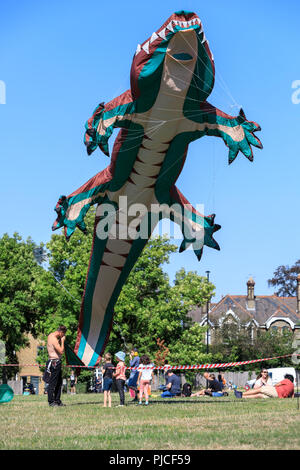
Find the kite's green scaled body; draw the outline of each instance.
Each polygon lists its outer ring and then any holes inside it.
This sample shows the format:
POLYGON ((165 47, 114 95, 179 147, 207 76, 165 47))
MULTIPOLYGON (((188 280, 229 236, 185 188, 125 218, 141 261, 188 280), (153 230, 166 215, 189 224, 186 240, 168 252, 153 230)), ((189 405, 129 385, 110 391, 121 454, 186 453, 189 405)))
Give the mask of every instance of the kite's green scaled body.
POLYGON ((82 306, 77 342, 75 350, 85 365, 94 365, 105 347, 113 317, 113 308, 123 285, 152 232, 159 218, 168 217, 182 226, 184 238, 179 251, 182 251, 191 243, 199 260, 204 246, 220 249, 212 234, 221 227, 214 224, 214 215, 204 217, 194 209, 175 186, 185 160, 189 143, 205 135, 221 137, 229 148, 229 164, 235 159, 240 150, 251 162, 253 158, 251 146, 262 147, 254 132, 261 129, 256 123, 247 120, 242 110, 237 117, 229 116, 213 106, 206 101, 214 86, 214 62, 199 17, 191 12, 181 11, 173 14, 164 25, 137 49, 131 68, 131 89, 105 105, 100 103, 86 125, 85 143, 89 154, 98 147, 109 156, 108 141, 115 127, 121 128, 114 145, 111 164, 105 169, 68 197, 61 196, 56 207, 58 217, 52 229, 65 226, 65 234, 68 239, 77 226, 85 231, 84 217, 91 204, 99 204, 96 215, 95 232, 90 264, 82 306), (101 240, 100 227, 104 219, 106 204, 110 204, 118 210, 116 218, 107 238, 101 240), (129 236, 130 226, 134 221, 133 212, 135 216, 135 224, 141 229, 146 227, 146 237, 129 236), (137 203, 145 208, 138 218, 133 210, 137 203), (120 202, 126 198, 126 221, 120 202), (154 208, 160 206, 160 216, 153 218, 154 208), (118 226, 117 237, 113 230, 118 226))

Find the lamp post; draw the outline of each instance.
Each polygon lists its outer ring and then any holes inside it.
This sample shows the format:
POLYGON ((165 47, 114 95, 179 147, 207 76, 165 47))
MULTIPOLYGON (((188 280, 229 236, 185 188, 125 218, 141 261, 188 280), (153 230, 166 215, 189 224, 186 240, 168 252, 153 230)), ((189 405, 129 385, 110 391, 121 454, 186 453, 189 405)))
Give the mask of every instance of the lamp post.
MULTIPOLYGON (((209 341, 209 300, 207 300, 206 308, 207 310, 207 335, 206 348, 206 352, 208 355, 209 341)), ((208 284, 209 282, 209 277, 210 271, 206 271, 207 279, 208 284)))
MULTIPOLYGON (((207 316, 207 326, 206 343, 206 352, 208 355, 209 349, 209 314, 209 301, 208 299, 206 304, 207 316)), ((210 271, 206 271, 207 279, 208 284, 209 282, 209 277, 210 271)), ((208 380, 206 380, 206 388, 208 388, 208 380)))

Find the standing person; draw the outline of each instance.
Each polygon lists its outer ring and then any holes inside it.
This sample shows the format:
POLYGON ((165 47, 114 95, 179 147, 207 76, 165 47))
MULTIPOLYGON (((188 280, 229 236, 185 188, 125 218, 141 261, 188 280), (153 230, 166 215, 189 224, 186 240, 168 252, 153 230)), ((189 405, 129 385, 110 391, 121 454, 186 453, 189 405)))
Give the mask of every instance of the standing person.
POLYGON ((139 405, 143 404, 142 403, 143 393, 145 396, 145 405, 149 405, 149 389, 151 381, 153 377, 153 369, 149 367, 150 365, 150 359, 147 355, 143 355, 140 360, 141 365, 139 367, 139 373, 137 383, 140 387, 139 396, 139 405))
MULTIPOLYGON (((130 372, 130 376, 127 382, 127 384, 128 388, 134 391, 135 395, 134 399, 131 401, 135 402, 138 401, 137 380, 138 380, 139 372, 138 370, 133 370, 130 372)), ((130 353, 130 367, 132 368, 136 368, 139 366, 140 362, 140 358, 138 353, 136 349, 134 348, 133 348, 130 353)))
POLYGON ((49 335, 47 341, 47 347, 48 355, 49 359, 47 363, 46 368, 50 373, 50 377, 49 384, 47 389, 48 399, 49 406, 64 406, 60 399, 61 393, 62 382, 62 378, 61 357, 64 351, 65 336, 67 329, 64 325, 60 325, 57 330, 49 335))
POLYGON ((262 369, 260 373, 257 377, 256 381, 253 387, 255 389, 267 385, 272 385, 272 381, 270 377, 269 376, 268 372, 266 369, 262 369))
POLYGON ((113 378, 114 366, 111 361, 112 360, 111 355, 110 353, 106 353, 104 357, 105 362, 102 368, 103 380, 104 402, 104 407, 107 407, 107 400, 108 402, 108 407, 111 407, 111 390, 113 378))
POLYGON ((74 372, 74 370, 72 370, 70 376, 70 393, 72 394, 76 394, 76 388, 77 378, 74 372))
POLYGON ((125 373, 126 369, 125 362, 125 353, 122 351, 118 351, 115 355, 119 362, 118 363, 116 367, 116 369, 113 375, 115 377, 116 383, 120 398, 120 405, 117 406, 124 406, 125 404, 125 397, 124 388, 126 377, 125 373))

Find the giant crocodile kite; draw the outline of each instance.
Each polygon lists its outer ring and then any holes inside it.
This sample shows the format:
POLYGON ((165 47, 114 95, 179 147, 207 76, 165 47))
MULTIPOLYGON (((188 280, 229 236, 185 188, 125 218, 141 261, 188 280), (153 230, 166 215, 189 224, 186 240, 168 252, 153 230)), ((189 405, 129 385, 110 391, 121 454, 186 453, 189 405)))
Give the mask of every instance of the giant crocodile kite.
POLYGON ((247 120, 242 110, 234 117, 224 113, 206 101, 214 86, 214 60, 199 17, 194 12, 178 11, 171 15, 167 21, 143 43, 138 46, 132 62, 130 79, 132 88, 106 104, 100 103, 86 124, 85 143, 89 155, 98 147, 109 157, 108 140, 116 127, 121 128, 115 140, 110 165, 70 195, 60 197, 56 206, 57 217, 52 230, 64 227, 66 239, 70 238, 76 227, 85 231, 84 217, 91 205, 97 204, 94 234, 89 267, 81 307, 75 353, 85 366, 94 366, 103 353, 110 334, 115 305, 123 285, 152 233, 159 218, 167 217, 180 224, 184 236, 179 252, 191 245, 200 260, 204 245, 220 249, 212 235, 221 227, 214 223, 214 215, 204 216, 193 208, 175 185, 185 161, 189 143, 205 135, 221 137, 229 149, 229 163, 233 162, 240 150, 250 161, 254 160, 251 146, 262 148, 260 141, 253 133, 261 129, 257 123, 247 120), (112 224, 107 223, 106 236, 100 236, 99 225, 106 218, 108 204, 116 209, 112 224), (127 210, 126 216, 120 209, 120 200, 126 200, 127 210), (164 207, 156 218, 152 218, 153 207, 164 207), (139 236, 140 227, 146 228, 146 236, 139 236), (136 228, 133 236, 129 234, 130 223, 136 228), (136 204, 143 208, 137 218, 136 204))

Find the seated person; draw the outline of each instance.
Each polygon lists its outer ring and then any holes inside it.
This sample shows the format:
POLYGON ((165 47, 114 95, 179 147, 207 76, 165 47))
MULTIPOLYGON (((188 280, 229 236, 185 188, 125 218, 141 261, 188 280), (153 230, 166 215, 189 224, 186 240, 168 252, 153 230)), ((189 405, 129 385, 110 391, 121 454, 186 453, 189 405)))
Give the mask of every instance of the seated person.
POLYGON ((255 389, 267 385, 272 385, 272 381, 270 377, 269 376, 268 372, 266 369, 262 369, 260 373, 257 377, 256 381, 253 387, 255 389))
POLYGON ((191 397, 198 396, 208 395, 216 397, 219 396, 224 396, 226 392, 223 392, 223 384, 216 380, 215 375, 211 373, 205 372, 203 375, 205 379, 206 379, 208 383, 208 387, 205 389, 199 391, 191 395, 191 397))
POLYGON ((275 386, 269 385, 264 385, 258 388, 250 390, 244 393, 235 391, 236 398, 288 398, 294 396, 294 378, 291 374, 286 374, 283 381, 278 382, 275 386))
POLYGON ((165 387, 166 390, 160 396, 164 398, 169 397, 174 397, 179 395, 180 397, 181 393, 181 382, 180 377, 175 374, 174 374, 172 370, 167 371, 168 377, 168 381, 166 386, 165 387))
POLYGON ((224 389, 226 386, 226 380, 224 376, 224 372, 219 371, 218 376, 218 380, 221 384, 222 385, 222 389, 224 389))

